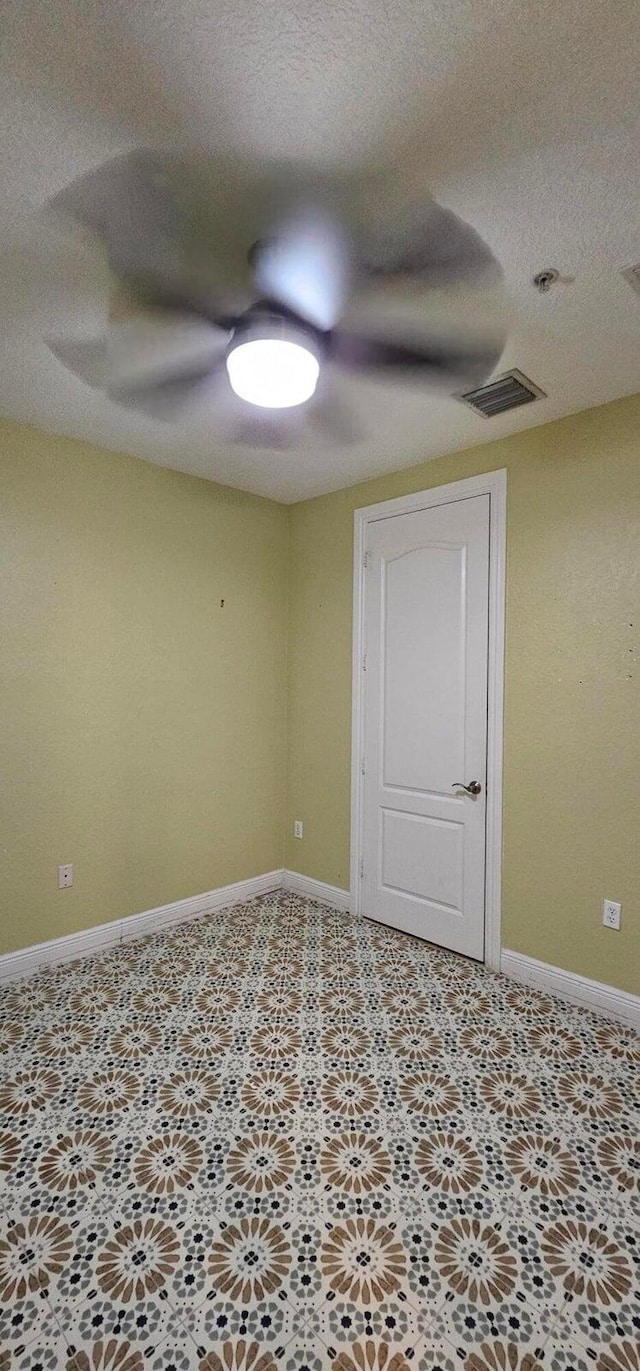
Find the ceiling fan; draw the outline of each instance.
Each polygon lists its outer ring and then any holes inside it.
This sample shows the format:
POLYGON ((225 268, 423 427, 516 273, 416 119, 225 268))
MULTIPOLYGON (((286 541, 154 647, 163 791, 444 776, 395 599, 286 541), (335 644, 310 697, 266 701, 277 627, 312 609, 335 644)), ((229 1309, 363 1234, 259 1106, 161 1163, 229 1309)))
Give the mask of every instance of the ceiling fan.
POLYGON ((256 443, 262 426, 266 445, 280 446, 277 421, 285 410, 299 410, 312 420, 328 420, 331 405, 313 399, 322 373, 336 369, 458 391, 487 379, 505 345, 503 327, 448 329, 445 316, 429 326, 428 300, 456 288, 498 283, 502 273, 490 249, 470 226, 429 197, 405 210, 383 214, 374 209, 354 213, 354 200, 321 183, 310 196, 301 177, 269 178, 258 186, 237 183, 188 158, 142 150, 120 156, 72 182, 49 203, 100 240, 117 287, 111 302, 107 331, 99 339, 47 339, 52 352, 66 367, 116 401, 157 417, 174 418, 204 391, 215 401, 219 377, 257 420, 238 441, 256 443))

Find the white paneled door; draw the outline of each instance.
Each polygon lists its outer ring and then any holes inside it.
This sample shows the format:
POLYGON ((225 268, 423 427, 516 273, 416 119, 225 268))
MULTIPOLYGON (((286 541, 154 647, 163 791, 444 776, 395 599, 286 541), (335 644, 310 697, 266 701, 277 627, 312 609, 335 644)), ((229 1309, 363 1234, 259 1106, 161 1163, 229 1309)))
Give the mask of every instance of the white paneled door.
POLYGON ((375 520, 367 525, 364 597, 362 850, 361 909, 365 915, 474 958, 483 959, 485 911, 485 853, 490 495, 479 495, 375 520))

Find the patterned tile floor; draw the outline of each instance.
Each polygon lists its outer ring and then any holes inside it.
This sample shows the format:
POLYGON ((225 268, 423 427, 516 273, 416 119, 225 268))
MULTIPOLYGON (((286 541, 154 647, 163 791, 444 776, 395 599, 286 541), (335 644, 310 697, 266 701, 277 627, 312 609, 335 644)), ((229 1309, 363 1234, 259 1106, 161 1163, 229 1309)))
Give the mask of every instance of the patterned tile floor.
POLYGON ((516 985, 458 957, 295 896, 276 894, 4 988, 0 1001, 0 1228, 0 1371, 332 1371, 639 1371, 640 1141, 633 1096, 640 1060, 640 1041, 629 1030, 516 985))

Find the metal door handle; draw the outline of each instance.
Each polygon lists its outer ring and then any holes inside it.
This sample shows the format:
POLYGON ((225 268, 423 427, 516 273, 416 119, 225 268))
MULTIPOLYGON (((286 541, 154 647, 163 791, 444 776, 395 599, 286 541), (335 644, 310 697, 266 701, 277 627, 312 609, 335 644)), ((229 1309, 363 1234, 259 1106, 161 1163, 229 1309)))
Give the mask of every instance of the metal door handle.
POLYGON ((476 796, 480 794, 482 789, 481 783, 477 781, 473 781, 468 784, 458 782, 452 783, 452 788, 459 787, 465 790, 469 795, 476 796))

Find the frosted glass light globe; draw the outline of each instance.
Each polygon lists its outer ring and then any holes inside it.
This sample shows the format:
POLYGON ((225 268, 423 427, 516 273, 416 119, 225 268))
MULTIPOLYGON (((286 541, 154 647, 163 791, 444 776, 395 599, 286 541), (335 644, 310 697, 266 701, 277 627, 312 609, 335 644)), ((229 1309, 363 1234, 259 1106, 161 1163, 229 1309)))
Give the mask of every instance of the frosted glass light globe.
POLYGON ((225 361, 232 390, 242 399, 254 405, 269 408, 290 408, 309 400, 315 391, 320 369, 318 359, 310 349, 299 343, 281 337, 273 338, 260 337, 247 339, 230 348, 225 361))

